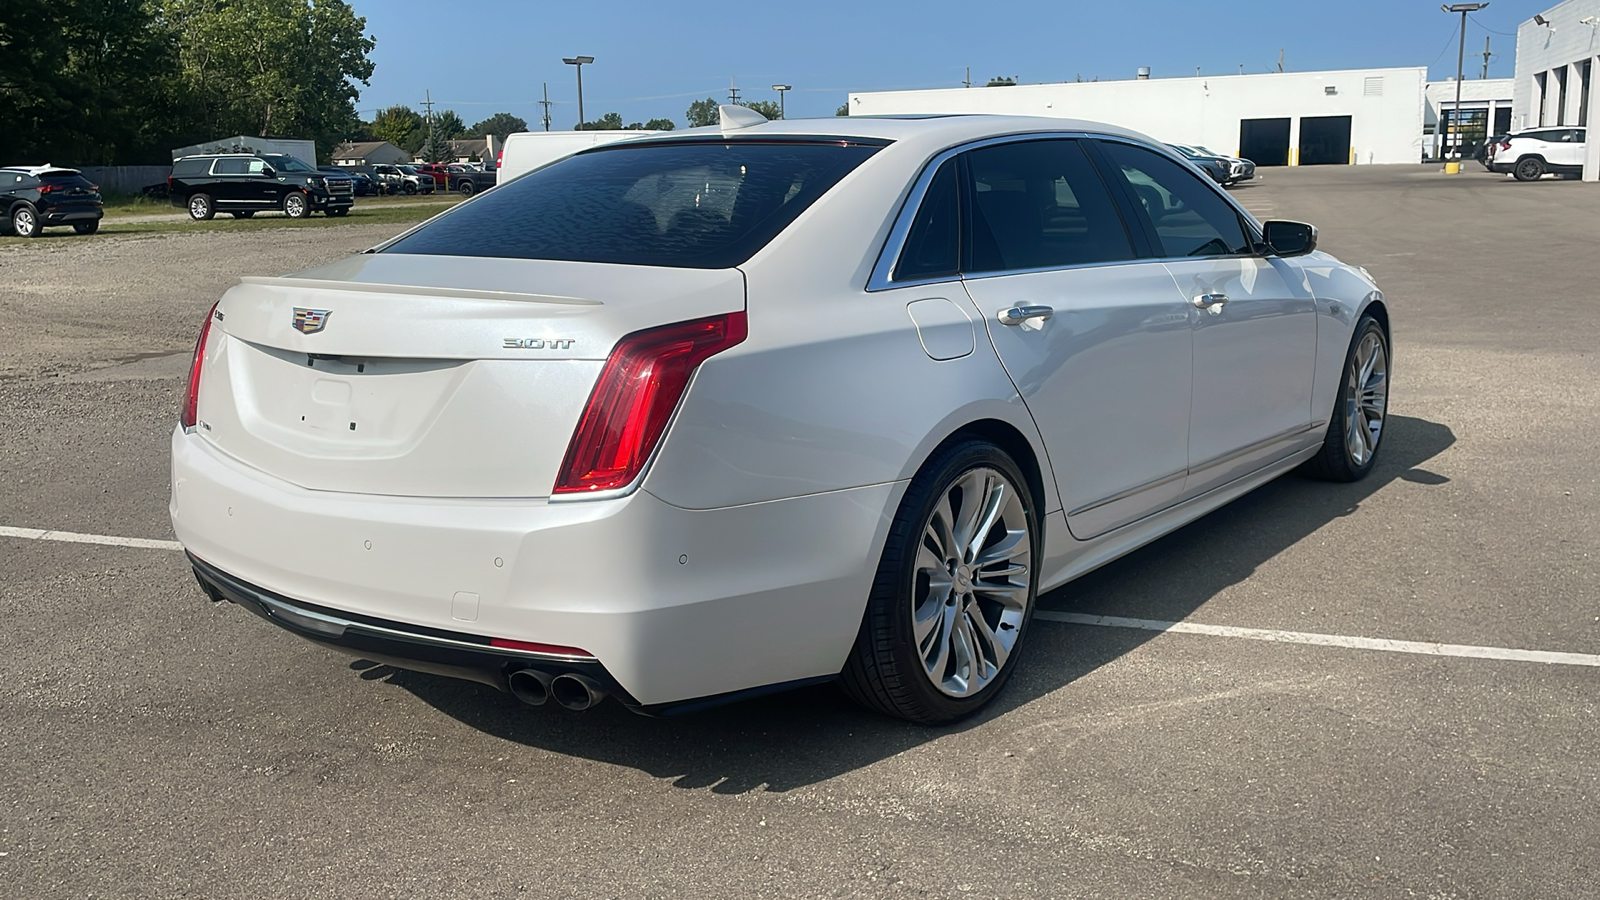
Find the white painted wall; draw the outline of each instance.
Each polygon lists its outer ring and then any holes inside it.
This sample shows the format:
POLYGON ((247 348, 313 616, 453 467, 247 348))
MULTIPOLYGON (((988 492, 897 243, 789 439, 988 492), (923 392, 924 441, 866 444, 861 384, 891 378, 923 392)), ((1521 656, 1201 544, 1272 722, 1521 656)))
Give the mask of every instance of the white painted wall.
POLYGON ((1204 145, 1221 153, 1238 152, 1241 119, 1291 118, 1290 147, 1297 147, 1302 116, 1352 116, 1351 143, 1358 163, 1415 163, 1421 161, 1426 70, 1422 68, 1385 69, 1234 75, 930 90, 850 93, 851 115, 931 113, 984 113, 1076 118, 1123 126, 1168 142, 1204 145), (1380 93, 1368 94, 1369 83, 1380 93))
MULTIPOLYGON (((1518 130, 1555 126, 1600 125, 1600 87, 1591 83, 1588 92, 1584 90, 1582 64, 1588 61, 1591 82, 1600 78, 1600 0, 1566 0, 1541 14, 1548 24, 1541 25, 1530 19, 1519 25, 1513 103, 1513 127, 1518 130), (1567 83, 1567 98, 1563 109, 1560 102, 1559 79, 1563 74, 1567 83), (1542 75, 1546 88, 1541 92, 1537 82, 1542 75)), ((1600 140, 1588 140, 1584 177, 1584 181, 1600 181, 1600 140)))

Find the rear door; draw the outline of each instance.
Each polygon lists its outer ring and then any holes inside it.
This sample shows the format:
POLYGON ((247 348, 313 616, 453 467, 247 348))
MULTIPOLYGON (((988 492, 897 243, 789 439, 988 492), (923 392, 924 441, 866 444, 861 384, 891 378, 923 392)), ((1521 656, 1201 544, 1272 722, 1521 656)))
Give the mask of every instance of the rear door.
POLYGON ((1162 265, 1143 259, 1103 180, 1076 139, 1022 140, 978 149, 966 153, 967 252, 963 273, 967 290, 984 317, 994 347, 1037 424, 1048 451, 1072 535, 1088 539, 1164 509, 1180 496, 1186 471, 1192 359, 1189 309, 1162 265))
POLYGON ((1300 449, 1307 440, 1316 349, 1315 301, 1299 270, 1289 261, 1257 254, 1254 234, 1236 209, 1219 192, 1175 160, 1134 144, 1107 140, 1098 144, 1142 228, 1157 248, 1181 295, 1193 308, 1192 402, 1188 441, 1188 477, 1185 496, 1194 496, 1225 484, 1300 449))

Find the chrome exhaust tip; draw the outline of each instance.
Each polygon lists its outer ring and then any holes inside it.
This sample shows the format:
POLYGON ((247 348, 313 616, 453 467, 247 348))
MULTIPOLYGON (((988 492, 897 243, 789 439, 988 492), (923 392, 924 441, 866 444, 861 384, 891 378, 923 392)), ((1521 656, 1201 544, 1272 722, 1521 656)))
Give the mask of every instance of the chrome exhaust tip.
POLYGON ((508 678, 510 692, 520 701, 531 706, 543 706, 551 695, 552 676, 536 669, 522 669, 511 673, 508 678))
POLYGON ((568 673, 560 675, 550 682, 548 693, 558 704, 567 709, 575 711, 586 710, 599 703, 606 695, 602 687, 594 680, 586 676, 568 673))

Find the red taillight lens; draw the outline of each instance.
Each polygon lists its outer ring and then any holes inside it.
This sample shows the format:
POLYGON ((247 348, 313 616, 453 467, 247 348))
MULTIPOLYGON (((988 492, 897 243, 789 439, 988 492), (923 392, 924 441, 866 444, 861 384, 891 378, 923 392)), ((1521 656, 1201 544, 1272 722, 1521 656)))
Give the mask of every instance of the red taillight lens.
POLYGON ((746 314, 742 311, 638 332, 624 337, 610 354, 576 428, 553 490, 558 495, 624 488, 636 478, 655 449, 694 372, 704 360, 743 341, 747 335, 746 314))
POLYGON ((66 186, 55 184, 42 184, 38 189, 41 194, 45 194, 54 192, 64 190, 66 186))
POLYGON ((497 151, 496 165, 496 169, 500 168, 503 164, 503 150, 498 152, 497 151))
POLYGON ((500 638, 491 638, 489 643, 492 647, 573 657, 581 657, 594 658, 592 654, 580 648, 500 638))
POLYGON ((197 423, 197 404, 205 350, 211 326, 216 314, 217 305, 215 302, 206 316, 198 337, 191 365, 180 422, 184 429, 195 427, 197 423))

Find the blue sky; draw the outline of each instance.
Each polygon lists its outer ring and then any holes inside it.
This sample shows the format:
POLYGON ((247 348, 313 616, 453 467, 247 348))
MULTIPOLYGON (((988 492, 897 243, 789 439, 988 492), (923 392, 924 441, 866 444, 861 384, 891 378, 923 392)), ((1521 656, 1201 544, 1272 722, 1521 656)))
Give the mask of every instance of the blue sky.
MULTIPOLYGON (((831 115, 851 90, 957 87, 969 65, 974 83, 1005 74, 1029 82, 1130 78, 1139 66, 1152 66, 1156 78, 1188 75, 1270 71, 1284 49, 1286 70, 1427 65, 1432 79, 1454 77, 1459 16, 1442 13, 1438 0, 1276 0, 1074 2, 1027 0, 874 3, 869 0, 792 2, 589 2, 349 0, 377 40, 375 76, 358 103, 364 117, 392 103, 420 106, 425 91, 470 124, 498 111, 510 111, 538 127, 540 86, 548 81, 554 129, 570 129, 577 120, 575 72, 560 59, 585 54, 597 60, 584 68, 584 112, 590 120, 615 110, 628 122, 670 116, 681 128, 688 103, 709 95, 725 101, 731 77, 747 99, 775 99, 772 83, 792 84, 786 103, 789 118, 831 115)), ((1496 0, 1473 16, 1467 28, 1467 77, 1478 77, 1485 35, 1492 38, 1491 78, 1512 76, 1516 25, 1554 4, 1554 0, 1496 0)))

